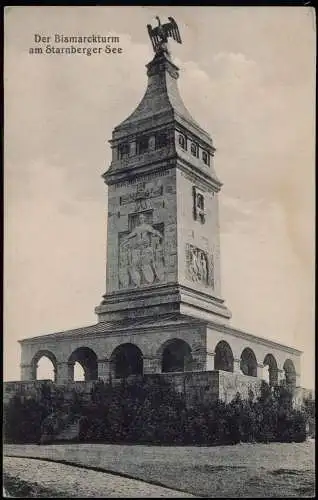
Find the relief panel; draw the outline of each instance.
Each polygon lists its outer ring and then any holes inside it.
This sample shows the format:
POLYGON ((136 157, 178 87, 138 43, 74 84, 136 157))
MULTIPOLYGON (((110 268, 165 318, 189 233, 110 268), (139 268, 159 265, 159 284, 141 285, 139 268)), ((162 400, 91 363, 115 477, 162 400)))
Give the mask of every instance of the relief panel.
POLYGON ((152 210, 144 213, 129 215, 129 232, 119 234, 119 288, 133 288, 145 285, 149 285, 164 281, 165 277, 164 246, 164 224, 160 224, 152 225, 152 210))
POLYGON ((214 269, 213 256, 209 253, 190 244, 186 244, 186 277, 191 281, 202 285, 207 286, 214 288, 214 269))

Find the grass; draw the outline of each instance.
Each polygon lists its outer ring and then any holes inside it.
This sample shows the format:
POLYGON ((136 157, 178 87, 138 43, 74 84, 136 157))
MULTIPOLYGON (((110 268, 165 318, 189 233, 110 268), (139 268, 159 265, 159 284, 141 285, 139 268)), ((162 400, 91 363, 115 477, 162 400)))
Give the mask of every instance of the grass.
POLYGON ((314 452, 314 441, 301 443, 246 444, 233 446, 203 447, 129 446, 94 444, 71 444, 44 446, 28 445, 10 445, 4 447, 4 455, 20 455, 65 460, 72 463, 101 468, 108 471, 121 472, 137 479, 159 483, 167 487, 179 489, 198 496, 231 498, 236 497, 309 497, 315 495, 314 452))

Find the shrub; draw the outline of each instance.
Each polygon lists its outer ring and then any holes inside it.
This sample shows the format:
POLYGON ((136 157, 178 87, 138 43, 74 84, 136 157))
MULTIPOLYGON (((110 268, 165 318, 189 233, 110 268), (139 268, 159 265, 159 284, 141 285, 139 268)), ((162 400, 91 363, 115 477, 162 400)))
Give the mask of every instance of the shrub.
POLYGON ((48 410, 46 405, 32 397, 27 397, 22 394, 16 394, 4 408, 4 440, 8 443, 30 443, 39 442, 41 435, 41 425, 43 421, 48 414, 48 410))
MULTIPOLYGON (((68 416, 81 415, 79 439, 83 441, 93 441, 119 443, 190 444, 212 445, 217 444, 234 444, 240 442, 303 441, 306 437, 306 411, 294 409, 292 403, 292 392, 285 384, 272 388, 264 382, 258 399, 250 392, 248 399, 243 401, 239 393, 229 404, 219 401, 204 404, 198 402, 195 406, 187 407, 185 399, 160 377, 144 378, 125 379, 119 384, 115 385, 98 381, 91 390, 91 403, 87 404, 75 391, 67 407, 68 416)), ((58 415, 63 419, 66 412, 62 391, 51 392, 45 387, 41 403, 32 398, 26 399, 20 395, 12 399, 5 411, 5 436, 12 442, 35 442, 39 440, 43 421, 50 425, 50 420, 45 417, 52 415, 57 423, 58 415)))

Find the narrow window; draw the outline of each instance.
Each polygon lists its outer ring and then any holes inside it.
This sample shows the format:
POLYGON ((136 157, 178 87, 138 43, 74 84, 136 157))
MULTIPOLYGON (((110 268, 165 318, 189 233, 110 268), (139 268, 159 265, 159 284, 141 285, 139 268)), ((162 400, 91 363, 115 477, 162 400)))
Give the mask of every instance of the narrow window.
POLYGON ((193 211, 194 219, 199 221, 203 224, 205 223, 205 219, 206 215, 205 210, 205 202, 204 195, 195 187, 193 187, 193 211))
POLYGON ((203 151, 202 154, 202 159, 205 165, 209 166, 210 164, 210 159, 209 154, 205 151, 203 151))
POLYGON ((156 137, 156 148, 160 148, 164 147, 168 145, 168 140, 167 133, 165 132, 160 132, 162 133, 158 133, 156 137))
POLYGON ((149 144, 149 138, 147 137, 141 137, 137 142, 137 154, 142 154, 148 150, 149 144))
POLYGON ((118 159, 121 159, 128 156, 129 154, 129 144, 127 143, 123 143, 118 146, 118 159))
POLYGON ((196 157, 198 157, 198 145, 196 143, 192 142, 191 145, 191 154, 196 157))
POLYGON ((184 135, 180 134, 179 135, 178 139, 180 147, 185 150, 187 149, 186 146, 186 139, 184 135))

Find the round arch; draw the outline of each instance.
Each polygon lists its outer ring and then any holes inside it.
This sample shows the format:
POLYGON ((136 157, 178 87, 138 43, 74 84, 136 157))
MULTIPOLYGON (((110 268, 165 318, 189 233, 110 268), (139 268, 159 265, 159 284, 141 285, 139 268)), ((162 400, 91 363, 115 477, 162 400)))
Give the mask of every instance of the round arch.
POLYGON ((191 370, 192 361, 192 356, 191 349, 188 343, 181 339, 174 338, 176 339, 171 339, 162 345, 160 349, 161 353, 161 364, 162 372, 182 372, 191 370))
POLYGON ((295 387, 296 385, 296 371, 295 366, 292 360, 288 359, 284 362, 283 368, 285 375, 285 379, 287 384, 292 386, 295 387))
POLYGON ((269 386, 273 386, 278 384, 278 370, 277 363, 275 357, 271 354, 270 353, 265 356, 263 363, 264 367, 266 366, 268 367, 269 381, 269 386))
POLYGON ((217 345, 215 349, 214 368, 216 370, 221 370, 226 371, 233 372, 234 368, 234 358, 231 347, 227 342, 222 340, 217 345))
POLYGON ((57 360, 55 356, 51 351, 47 350, 39 350, 34 356, 31 362, 31 368, 32 380, 37 380, 38 378, 38 365, 40 361, 43 357, 44 358, 48 359, 53 367, 53 379, 54 383, 56 381, 57 367, 57 360))
POLYGON ((74 367, 75 363, 79 363, 83 369, 84 373, 84 380, 87 381, 97 380, 98 376, 98 369, 97 356, 95 352, 91 349, 87 347, 80 347, 73 351, 68 360, 69 368, 69 379, 73 381, 74 379, 74 367))
POLYGON ((135 344, 129 343, 124 343, 116 347, 113 352, 110 359, 111 372, 114 378, 125 378, 131 375, 143 375, 143 354, 141 350, 135 344))
POLYGON ((254 351, 250 348, 246 348, 242 351, 240 363, 240 368, 243 374, 248 376, 257 377, 257 360, 254 351))

